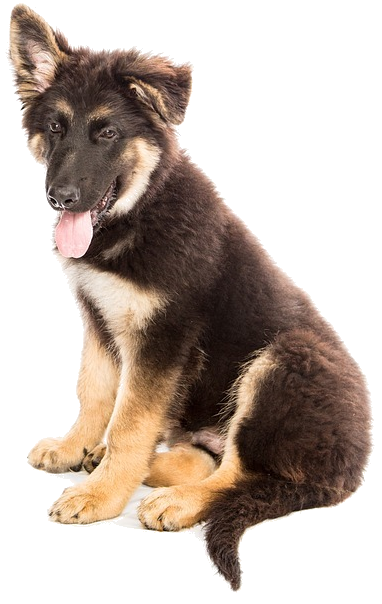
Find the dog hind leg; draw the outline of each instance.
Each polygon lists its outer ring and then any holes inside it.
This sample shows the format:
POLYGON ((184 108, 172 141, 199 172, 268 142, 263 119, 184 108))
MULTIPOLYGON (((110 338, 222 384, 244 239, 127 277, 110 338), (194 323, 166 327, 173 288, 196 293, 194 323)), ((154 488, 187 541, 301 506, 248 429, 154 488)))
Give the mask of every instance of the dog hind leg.
POLYGON ((203 480, 212 474, 216 468, 216 464, 212 456, 204 450, 188 444, 177 444, 169 451, 156 454, 151 465, 149 474, 145 480, 145 484, 152 487, 167 487, 177 485, 192 483, 198 480, 203 480))
POLYGON ((148 528, 159 530, 177 530, 190 527, 206 518, 206 509, 222 490, 229 489, 238 480, 244 476, 236 444, 236 438, 240 426, 244 418, 250 414, 256 389, 262 380, 266 378, 273 369, 274 361, 269 355, 263 354, 256 361, 249 377, 243 378, 237 398, 238 402, 235 413, 231 419, 227 435, 223 457, 220 466, 206 478, 185 484, 156 489, 142 501, 138 511, 139 520, 148 528))
POLYGON ((229 426, 221 465, 207 478, 196 483, 157 489, 142 501, 138 513, 141 522, 149 528, 159 530, 177 530, 188 527, 202 520, 207 520, 207 543, 209 552, 217 567, 235 590, 240 586, 240 569, 237 550, 240 538, 246 528, 266 519, 276 518, 301 509, 334 505, 345 499, 359 486, 370 449, 369 434, 369 405, 364 381, 358 369, 339 341, 305 329, 298 329, 284 334, 280 334, 271 345, 245 366, 232 391, 236 409, 229 426))
POLYGON ((205 512, 207 520, 206 535, 208 551, 219 571, 230 583, 234 591, 240 587, 240 568, 238 556, 238 547, 241 536, 247 528, 265 520, 280 517, 298 510, 335 505, 349 497, 359 486, 370 449, 370 413, 367 393, 363 376, 340 342, 332 338, 307 329, 297 329, 278 336, 268 350, 275 361, 273 372, 255 388, 256 360, 237 383, 237 395, 246 397, 256 390, 252 412, 243 418, 236 437, 236 445, 246 475, 216 497, 205 512))

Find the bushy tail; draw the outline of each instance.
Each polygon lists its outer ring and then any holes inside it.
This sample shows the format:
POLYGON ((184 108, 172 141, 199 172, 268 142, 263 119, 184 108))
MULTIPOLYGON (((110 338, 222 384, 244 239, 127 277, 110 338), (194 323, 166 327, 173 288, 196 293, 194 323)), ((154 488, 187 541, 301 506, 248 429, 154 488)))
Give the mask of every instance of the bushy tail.
POLYGON ((350 492, 319 485, 288 482, 267 476, 251 480, 241 481, 229 489, 221 492, 217 498, 209 507, 206 528, 206 537, 208 553, 219 571, 230 584, 233 590, 239 589, 241 581, 241 573, 238 555, 239 542, 246 529, 267 519, 272 519, 286 515, 294 511, 337 504, 348 496, 350 492))

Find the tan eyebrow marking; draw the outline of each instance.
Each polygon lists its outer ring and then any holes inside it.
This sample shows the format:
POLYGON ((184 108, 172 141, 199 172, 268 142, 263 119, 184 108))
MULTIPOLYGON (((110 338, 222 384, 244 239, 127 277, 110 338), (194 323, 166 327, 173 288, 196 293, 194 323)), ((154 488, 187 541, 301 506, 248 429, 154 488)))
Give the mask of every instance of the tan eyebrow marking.
POLYGON ((101 119, 111 116, 114 113, 112 109, 106 105, 100 105, 91 111, 87 116, 87 120, 90 121, 94 120, 101 119))
POLYGON ((58 99, 55 103, 55 107, 58 111, 66 116, 69 120, 73 120, 74 115, 74 111, 70 104, 66 101, 63 99, 58 99))

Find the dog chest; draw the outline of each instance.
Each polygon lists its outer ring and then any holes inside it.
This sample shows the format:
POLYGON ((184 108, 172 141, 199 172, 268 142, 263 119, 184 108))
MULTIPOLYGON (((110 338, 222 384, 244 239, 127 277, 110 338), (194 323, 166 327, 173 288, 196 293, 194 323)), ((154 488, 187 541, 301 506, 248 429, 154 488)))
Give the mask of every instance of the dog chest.
POLYGON ((112 273, 94 268, 74 260, 64 262, 65 271, 68 277, 70 286, 75 296, 85 296, 95 307, 100 314, 110 330, 116 337, 132 330, 143 330, 158 310, 164 306, 165 302, 164 297, 153 291, 141 288, 127 279, 122 278, 112 273))

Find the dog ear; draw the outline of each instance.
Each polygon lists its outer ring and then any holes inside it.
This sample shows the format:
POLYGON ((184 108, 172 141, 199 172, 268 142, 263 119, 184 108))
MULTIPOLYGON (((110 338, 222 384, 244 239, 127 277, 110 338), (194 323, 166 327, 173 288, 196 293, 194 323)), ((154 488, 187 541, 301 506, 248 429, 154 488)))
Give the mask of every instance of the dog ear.
POLYGON ((65 58, 69 49, 65 40, 60 34, 56 35, 50 26, 38 15, 27 6, 20 4, 14 7, 11 18, 10 43, 10 57, 14 67, 18 92, 24 105, 27 104, 51 85, 55 77, 57 67, 65 58))
POLYGON ((163 57, 141 56, 142 64, 140 69, 131 75, 124 75, 124 80, 128 83, 129 92, 150 109, 160 116, 165 122, 177 125, 183 121, 191 92, 191 67, 187 65, 176 66, 163 57))

